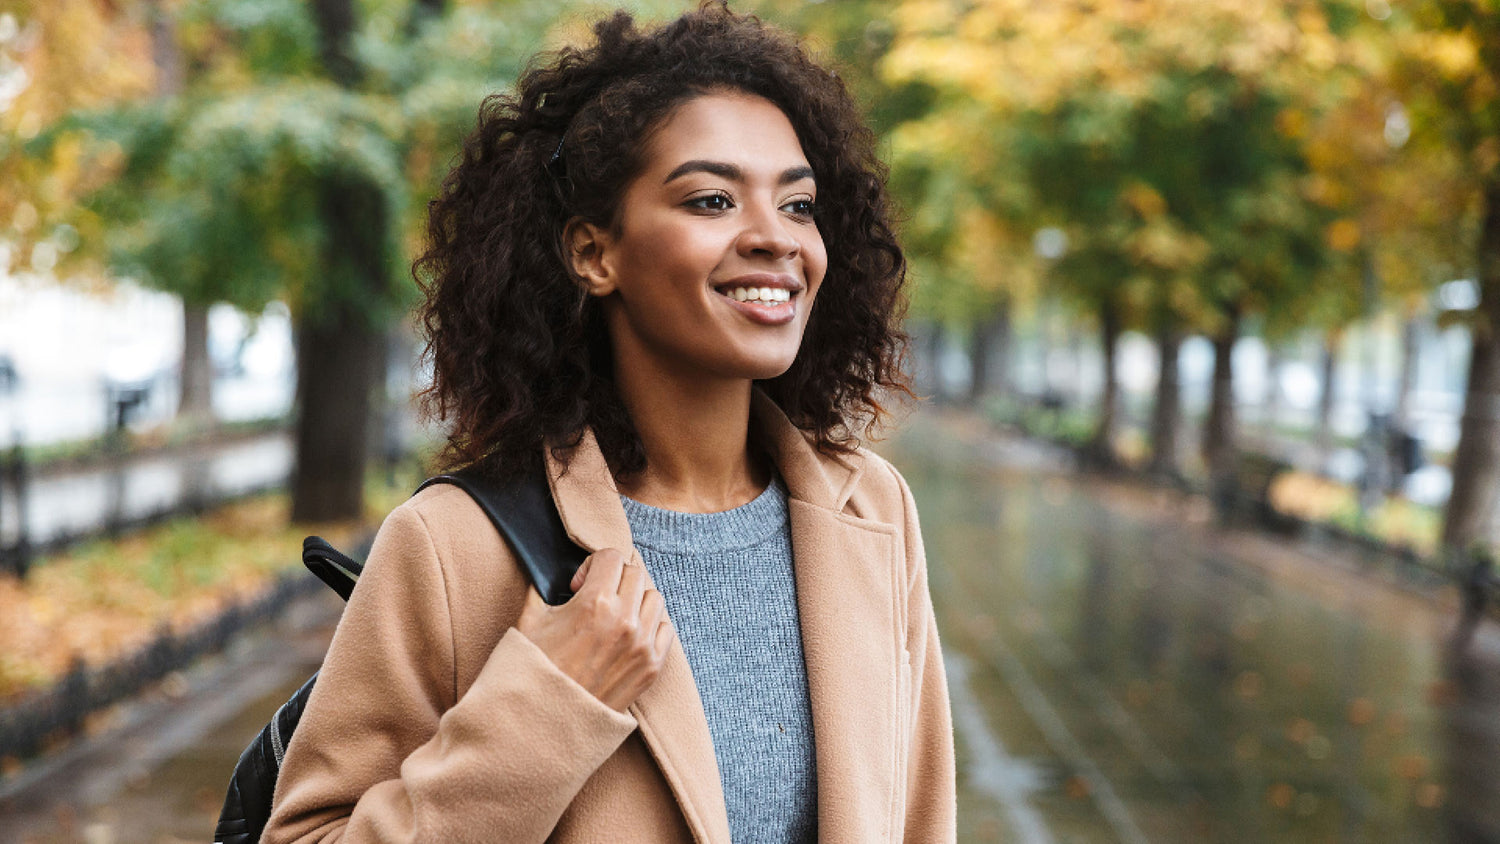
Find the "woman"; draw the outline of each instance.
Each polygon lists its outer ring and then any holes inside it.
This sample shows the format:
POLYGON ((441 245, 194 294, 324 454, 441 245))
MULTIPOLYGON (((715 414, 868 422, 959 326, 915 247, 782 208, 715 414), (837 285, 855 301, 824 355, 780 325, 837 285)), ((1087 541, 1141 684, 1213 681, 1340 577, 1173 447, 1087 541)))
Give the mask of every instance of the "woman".
POLYGON ((560 607, 544 605, 480 510, 457 488, 423 490, 387 518, 337 631, 313 697, 285 757, 266 840, 683 842, 953 840, 954 764, 946 690, 914 504, 899 474, 855 440, 881 413, 875 393, 900 389, 898 312, 905 263, 887 222, 887 203, 872 140, 842 84, 783 33, 710 4, 645 34, 623 12, 595 27, 596 43, 529 71, 512 97, 491 97, 430 215, 430 248, 417 265, 435 374, 428 407, 450 424, 447 460, 501 475, 544 469, 568 533, 591 554, 571 583, 576 595, 560 607))

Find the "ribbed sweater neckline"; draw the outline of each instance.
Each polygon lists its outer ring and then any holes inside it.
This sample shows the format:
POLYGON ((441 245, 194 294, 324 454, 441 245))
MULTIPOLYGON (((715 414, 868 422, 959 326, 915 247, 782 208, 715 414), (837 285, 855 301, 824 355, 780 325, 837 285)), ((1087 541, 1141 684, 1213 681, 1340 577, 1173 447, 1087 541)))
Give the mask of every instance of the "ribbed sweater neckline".
POLYGON ((729 510, 713 513, 687 513, 655 507, 621 495, 635 545, 666 553, 691 555, 723 552, 756 545, 784 529, 788 516, 785 490, 779 478, 774 478, 762 493, 748 503, 729 510))

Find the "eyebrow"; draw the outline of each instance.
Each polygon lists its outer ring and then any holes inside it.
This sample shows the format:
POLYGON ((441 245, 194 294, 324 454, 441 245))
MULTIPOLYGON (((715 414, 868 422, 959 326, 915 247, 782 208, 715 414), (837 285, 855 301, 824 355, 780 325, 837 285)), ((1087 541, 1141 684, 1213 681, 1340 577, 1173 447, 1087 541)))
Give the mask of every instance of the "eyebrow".
MULTIPOLYGON (((735 181, 744 181, 744 173, 737 165, 709 160, 690 160, 678 166, 664 179, 663 185, 691 173, 702 172, 735 181)), ((777 181, 778 186, 785 185, 805 179, 816 179, 811 166, 800 165, 783 170, 777 181)))

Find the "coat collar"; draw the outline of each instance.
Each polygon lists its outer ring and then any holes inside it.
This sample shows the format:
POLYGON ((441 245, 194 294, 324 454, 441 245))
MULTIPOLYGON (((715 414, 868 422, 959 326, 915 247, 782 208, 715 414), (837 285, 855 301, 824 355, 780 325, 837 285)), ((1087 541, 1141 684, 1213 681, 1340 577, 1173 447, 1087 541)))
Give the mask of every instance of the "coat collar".
MULTIPOLYGON (((893 770, 889 760, 879 754, 890 745, 871 735, 871 718, 893 724, 895 713, 883 711, 883 678, 894 674, 899 647, 866 635, 851 652, 848 631, 889 619, 892 595, 880 567, 859 566, 859 561, 889 559, 891 526, 848 520, 841 514, 865 469, 861 454, 833 455, 820 453, 767 395, 756 389, 751 408, 753 433, 771 454, 788 491, 801 628, 817 748, 820 827, 826 840, 839 840, 829 833, 839 828, 854 835, 850 841, 869 840, 861 827, 876 815, 849 782, 849 770, 893 770), (849 658, 875 670, 849 675, 849 658), (862 674, 874 677, 874 684, 859 681, 862 674)), ((698 843, 729 844, 730 834, 724 796, 702 702, 680 642, 674 641, 656 682, 631 707, 644 740, 672 790, 698 843)), ((632 559, 639 561, 618 491, 592 431, 587 430, 565 463, 546 453, 548 481, 565 528, 574 541, 591 552, 607 547, 630 549, 632 559)))
POLYGON ((790 498, 837 512, 841 511, 854 491, 863 472, 864 457, 858 453, 844 454, 826 454, 820 452, 763 390, 755 389, 752 395, 752 420, 762 440, 767 446, 787 486, 790 498))
MULTIPOLYGON (((591 552, 606 547, 631 547, 631 538, 617 488, 592 430, 586 428, 579 443, 564 462, 557 459, 550 448, 545 451, 549 484, 566 529, 574 541, 591 552)), ((822 454, 762 389, 753 390, 751 409, 752 425, 758 438, 766 445, 787 487, 789 497, 834 512, 842 511, 863 475, 864 459, 861 454, 822 454)))

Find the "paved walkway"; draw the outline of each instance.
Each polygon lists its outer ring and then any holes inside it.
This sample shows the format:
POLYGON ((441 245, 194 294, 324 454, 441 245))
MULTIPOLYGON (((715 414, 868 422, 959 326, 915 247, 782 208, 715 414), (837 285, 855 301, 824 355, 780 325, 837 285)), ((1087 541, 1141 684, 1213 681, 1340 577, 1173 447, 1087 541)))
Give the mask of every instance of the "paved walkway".
POLYGON ((209 841, 236 758, 279 705, 319 667, 343 603, 326 589, 299 599, 276 625, 246 635, 226 653, 172 676, 137 699, 91 718, 94 733, 0 781, 0 842, 108 844, 194 842, 209 841))

